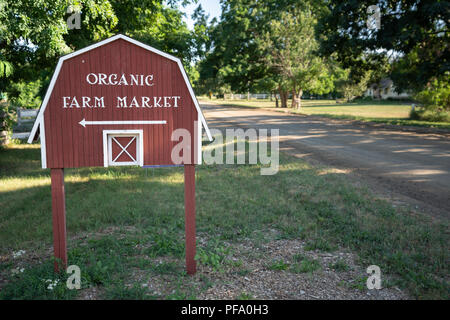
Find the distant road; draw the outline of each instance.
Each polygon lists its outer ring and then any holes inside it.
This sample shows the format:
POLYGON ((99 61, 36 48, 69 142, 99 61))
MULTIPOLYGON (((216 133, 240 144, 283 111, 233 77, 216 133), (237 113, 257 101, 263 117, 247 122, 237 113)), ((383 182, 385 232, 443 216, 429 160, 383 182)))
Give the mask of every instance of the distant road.
POLYGON ((280 129, 280 147, 297 156, 311 158, 325 164, 352 172, 363 178, 367 178, 370 184, 375 184, 377 189, 388 194, 392 193, 395 199, 397 194, 402 200, 407 199, 411 203, 440 216, 450 217, 450 136, 423 133, 405 132, 344 121, 295 115, 262 109, 230 107, 202 104, 202 109, 211 128, 228 127, 280 129))

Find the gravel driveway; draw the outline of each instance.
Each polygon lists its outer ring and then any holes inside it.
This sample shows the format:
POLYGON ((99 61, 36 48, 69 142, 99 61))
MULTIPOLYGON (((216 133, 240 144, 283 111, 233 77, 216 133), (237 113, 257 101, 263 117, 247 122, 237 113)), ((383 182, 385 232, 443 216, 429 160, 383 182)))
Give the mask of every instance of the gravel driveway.
POLYGON ((450 217, 450 135, 446 134, 405 131, 388 126, 373 125, 344 120, 337 120, 311 116, 304 116, 278 112, 265 109, 244 108, 215 105, 203 103, 202 108, 210 128, 244 128, 267 129, 276 128, 280 129, 280 148, 295 156, 313 160, 340 169, 364 179, 374 188, 394 200, 414 205, 418 209, 436 217, 445 218, 450 217))

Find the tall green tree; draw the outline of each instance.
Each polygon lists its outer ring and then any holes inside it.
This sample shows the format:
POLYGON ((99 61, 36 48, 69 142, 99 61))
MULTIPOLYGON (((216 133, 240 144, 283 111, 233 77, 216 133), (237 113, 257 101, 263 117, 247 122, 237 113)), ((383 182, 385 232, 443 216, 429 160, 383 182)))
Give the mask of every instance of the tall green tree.
MULTIPOLYGON (((160 49, 179 56, 187 66, 193 57, 192 51, 191 34, 183 20, 183 14, 176 8, 180 1, 174 0, 167 1, 159 0, 0 0, 0 58, 0 76, 10 75, 6 81, 0 81, 0 91, 9 91, 10 95, 20 94, 12 89, 22 86, 14 86, 13 83, 30 82, 41 83, 40 95, 43 95, 59 56, 65 54, 106 38, 116 33, 121 33, 134 37, 160 49), (81 28, 69 30, 67 24, 69 5, 81 11, 81 28)), ((183 0, 182 4, 190 1, 183 0)))
POLYGON ((224 81, 230 85, 232 91, 239 93, 243 93, 255 89, 259 80, 269 75, 269 69, 264 61, 263 56, 255 40, 257 36, 264 32, 268 27, 268 23, 272 18, 274 19, 289 7, 300 1, 296 0, 221 0, 222 10, 220 21, 211 31, 211 52, 207 53, 208 62, 203 66, 212 68, 204 73, 214 76, 220 73, 224 81))
MULTIPOLYGON (((232 91, 238 93, 261 90, 280 93, 281 105, 286 107, 288 91, 292 89, 292 83, 276 68, 268 62, 267 57, 269 48, 261 46, 260 40, 266 35, 272 33, 272 22, 280 20, 285 13, 307 5, 314 11, 321 11, 323 6, 322 1, 293 0, 221 0, 222 10, 220 21, 215 25, 210 34, 211 42, 210 51, 206 53, 205 60, 200 63, 200 81, 212 83, 218 83, 210 79, 218 79, 222 82, 229 84, 232 91)), ((297 95, 299 89, 295 89, 297 95)))
POLYGON ((449 58, 449 40, 448 24, 450 20, 450 2, 435 0, 383 0, 361 1, 353 0, 345 1, 329 0, 319 22, 318 30, 321 37, 321 46, 323 55, 327 56, 336 53, 339 61, 343 64, 344 68, 350 68, 353 76, 363 78, 367 70, 377 70, 387 55, 392 65, 391 76, 398 90, 409 89, 419 90, 433 79, 442 77, 450 69, 449 58), (374 5, 378 6, 380 17, 380 23, 379 28, 369 27, 368 20, 372 18, 374 13, 368 8, 374 5))
POLYGON ((280 18, 269 20, 269 29, 255 40, 259 48, 264 54, 264 59, 271 70, 287 82, 292 94, 292 108, 301 108, 301 97, 304 91, 319 93, 325 93, 333 88, 327 80, 329 77, 326 63, 322 58, 317 55, 318 43, 316 40, 314 29, 317 21, 311 9, 307 6, 303 6, 292 9, 281 14, 280 18))
POLYGON ((92 42, 109 36, 117 21, 111 6, 108 2, 96 0, 82 2, 71 2, 63 0, 0 0, 2 9, 0 13, 0 55, 11 64, 14 70, 11 81, 26 80, 34 80, 41 75, 41 71, 54 66, 59 55, 66 54, 84 44, 87 38, 92 42), (69 16, 67 9, 72 4, 76 7, 81 8, 84 26, 79 33, 79 37, 75 38, 69 36, 66 20, 69 16))

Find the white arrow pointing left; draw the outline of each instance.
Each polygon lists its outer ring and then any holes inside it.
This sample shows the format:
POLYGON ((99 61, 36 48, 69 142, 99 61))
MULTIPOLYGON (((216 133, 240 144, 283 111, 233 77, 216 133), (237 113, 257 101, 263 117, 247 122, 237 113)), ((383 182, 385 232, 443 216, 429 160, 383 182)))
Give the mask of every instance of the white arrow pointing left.
POLYGON ((167 124, 166 120, 150 120, 146 121, 146 120, 126 121, 87 121, 84 119, 79 122, 79 124, 86 128, 86 125, 114 125, 133 124, 167 124))

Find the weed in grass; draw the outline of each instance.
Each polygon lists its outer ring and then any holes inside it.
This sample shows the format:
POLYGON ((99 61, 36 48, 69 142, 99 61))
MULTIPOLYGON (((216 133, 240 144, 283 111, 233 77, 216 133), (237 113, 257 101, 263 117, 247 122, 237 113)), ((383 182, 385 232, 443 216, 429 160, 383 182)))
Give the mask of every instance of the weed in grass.
POLYGON ((183 257, 185 248, 183 242, 179 239, 177 235, 171 232, 164 232, 158 233, 154 233, 152 237, 154 242, 152 246, 146 250, 146 253, 153 257, 163 256, 167 255, 171 255, 177 257, 183 257))
POLYGON ((104 295, 105 299, 118 300, 138 300, 153 299, 157 299, 157 296, 148 295, 146 289, 141 287, 137 284, 130 286, 125 285, 122 281, 116 284, 106 288, 104 295))
POLYGON ((214 282, 208 277, 203 274, 201 274, 200 276, 201 286, 200 284, 201 290, 203 290, 204 291, 210 288, 214 285, 214 282))
POLYGON ((11 261, 3 262, 0 264, 0 272, 4 272, 5 271, 10 270, 12 269, 14 265, 13 261, 9 260, 11 261))
POLYGON ((289 264, 280 259, 278 260, 273 260, 268 266, 269 269, 272 270, 281 271, 286 270, 289 268, 289 264))
POLYGON ((24 299, 25 300, 36 299, 43 300, 66 299, 73 299, 77 294, 76 290, 70 290, 66 288, 66 283, 68 275, 64 273, 59 274, 55 274, 53 261, 48 261, 31 267, 27 267, 22 273, 19 273, 11 278, 9 282, 4 286, 0 292, 0 300, 24 299))
POLYGON ((303 228, 297 224, 290 221, 290 223, 286 224, 279 224, 278 228, 280 229, 281 233, 277 238, 280 239, 285 239, 289 240, 294 239, 304 239, 305 237, 305 233, 303 232, 303 228))
POLYGON ((199 263, 210 266, 216 271, 223 271, 224 264, 229 263, 228 258, 231 249, 229 246, 228 248, 221 244, 221 241, 218 239, 213 239, 208 242, 207 247, 201 248, 197 248, 197 253, 195 258, 199 263))
POLYGON ((316 271, 321 269, 321 265, 320 264, 317 260, 306 258, 305 258, 298 262, 293 264, 290 269, 292 273, 312 273, 316 271))
POLYGON ((251 293, 243 292, 235 298, 237 299, 235 300, 253 300, 255 299, 253 295, 251 293))
POLYGON ((242 270, 238 270, 236 273, 240 276, 245 276, 249 274, 250 272, 251 274, 251 270, 247 269, 240 269, 242 270))
POLYGON ((351 269, 349 265, 342 259, 340 259, 334 263, 330 263, 329 266, 332 269, 339 272, 343 272, 348 271, 351 269))
POLYGON ((299 254, 295 254, 293 257, 293 260, 296 262, 300 262, 308 258, 307 257, 307 256, 301 253, 297 253, 299 254))
POLYGON ((183 272, 179 266, 174 262, 160 262, 162 263, 157 263, 153 265, 151 269, 156 273, 159 274, 182 274, 183 272))
POLYGON ((331 252, 336 250, 336 246, 331 245, 329 242, 324 239, 319 238, 308 242, 305 246, 304 249, 308 251, 312 251, 317 250, 325 252, 331 252))
POLYGON ((352 282, 347 285, 349 288, 356 289, 362 291, 368 290, 367 289, 367 277, 360 277, 356 279, 352 282))
POLYGON ((139 257, 134 260, 133 266, 140 269, 144 269, 151 268, 153 264, 152 264, 151 260, 146 257, 139 257))
POLYGON ((165 297, 165 299, 170 300, 195 300, 196 298, 193 288, 182 289, 179 279, 176 288, 170 294, 165 297))
POLYGON ((238 268, 242 267, 244 263, 242 259, 233 259, 229 261, 229 264, 231 267, 238 268))

